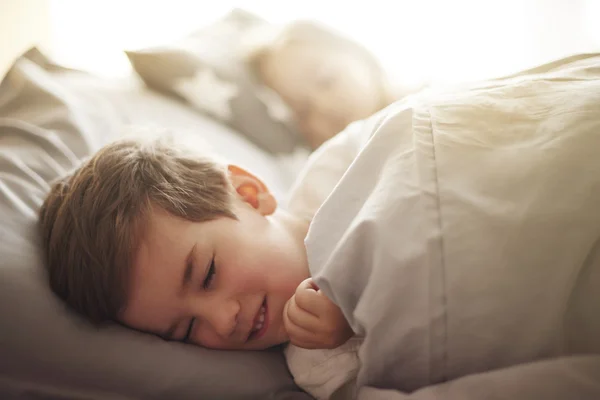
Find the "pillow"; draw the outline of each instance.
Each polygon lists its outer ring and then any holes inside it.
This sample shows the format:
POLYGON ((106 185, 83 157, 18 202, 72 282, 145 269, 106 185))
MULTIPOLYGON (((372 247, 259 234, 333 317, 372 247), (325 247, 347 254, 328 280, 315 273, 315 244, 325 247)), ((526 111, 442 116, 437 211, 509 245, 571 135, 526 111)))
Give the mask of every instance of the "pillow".
MULTIPOLYGON (((31 51, 16 62, 0 85, 0 261, 0 398, 60 398, 95 399, 118 398, 194 399, 311 399, 295 386, 279 349, 262 352, 222 352, 171 342, 116 326, 97 329, 73 312, 50 291, 41 259, 36 225, 38 209, 49 187, 49 182, 77 164, 79 160, 118 135, 124 124, 153 118, 162 113, 165 120, 182 121, 198 134, 206 127, 202 116, 194 112, 178 114, 175 110, 183 107, 175 101, 154 97, 149 107, 139 92, 80 73, 53 66, 37 51, 31 51), (154 106, 155 113, 146 112, 154 106)), ((267 156, 242 139, 234 140, 235 132, 222 128, 219 133, 230 137, 224 146, 237 148, 238 152, 267 156)), ((267 157, 262 162, 274 170, 278 167, 267 157)))
POLYGON ((166 46, 126 52, 134 69, 149 87, 181 98, 197 109, 229 125, 245 135, 255 143, 273 153, 288 153, 299 147, 306 147, 303 139, 296 129, 291 117, 291 111, 275 93, 257 81, 244 61, 241 49, 242 41, 269 26, 267 22, 243 10, 235 9, 219 20, 176 43, 166 46))

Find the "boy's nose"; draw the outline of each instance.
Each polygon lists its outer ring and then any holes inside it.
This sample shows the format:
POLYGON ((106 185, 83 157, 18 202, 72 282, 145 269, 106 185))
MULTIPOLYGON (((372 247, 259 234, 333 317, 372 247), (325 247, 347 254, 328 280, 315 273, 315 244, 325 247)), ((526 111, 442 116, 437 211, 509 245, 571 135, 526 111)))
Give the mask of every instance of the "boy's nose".
POLYGON ((240 309, 239 301, 231 300, 222 300, 208 305, 205 310, 205 318, 206 320, 217 334, 223 338, 227 338, 233 335, 236 331, 238 323, 238 317, 240 309))

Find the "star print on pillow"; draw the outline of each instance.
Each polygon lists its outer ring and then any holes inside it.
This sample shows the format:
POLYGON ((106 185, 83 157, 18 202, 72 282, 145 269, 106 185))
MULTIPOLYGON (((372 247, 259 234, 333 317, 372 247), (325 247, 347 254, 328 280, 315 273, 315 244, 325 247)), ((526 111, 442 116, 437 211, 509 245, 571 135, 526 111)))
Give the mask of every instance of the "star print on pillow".
POLYGON ((127 51, 127 55, 135 71, 150 88, 179 97, 192 108, 219 123, 226 124, 262 148, 274 154, 291 154, 298 148, 308 147, 298 128, 292 113, 281 97, 274 92, 270 93, 248 65, 244 56, 248 37, 256 36, 260 32, 271 31, 272 25, 263 19, 244 10, 236 9, 181 39, 161 46, 127 51))
POLYGON ((238 95, 239 90, 236 84, 220 79, 210 68, 199 69, 192 77, 187 77, 179 79, 174 85, 175 91, 186 99, 192 104, 198 108, 224 120, 230 120, 232 117, 232 111, 230 103, 231 99, 238 95))
POLYGON ((280 122, 287 123, 291 122, 293 116, 293 112, 283 100, 274 92, 270 89, 264 86, 258 88, 256 95, 263 103, 266 106, 268 114, 275 120, 280 122))

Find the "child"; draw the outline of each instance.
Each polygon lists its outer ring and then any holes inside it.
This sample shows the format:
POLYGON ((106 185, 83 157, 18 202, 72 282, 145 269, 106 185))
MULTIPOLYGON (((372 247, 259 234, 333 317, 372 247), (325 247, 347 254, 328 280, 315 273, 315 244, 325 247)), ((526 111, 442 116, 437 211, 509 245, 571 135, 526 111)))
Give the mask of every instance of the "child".
POLYGON ((259 178, 237 166, 220 164, 215 158, 192 152, 163 137, 151 140, 129 139, 109 144, 71 174, 54 184, 40 211, 40 222, 52 289, 74 309, 96 322, 114 320, 140 331, 156 334, 168 340, 176 340, 216 349, 261 350, 289 341, 304 348, 335 348, 346 342, 354 334, 338 308, 311 283, 303 241, 312 215, 332 184, 322 185, 299 185, 292 207, 297 213, 281 209, 267 187, 259 178))
POLYGON ((252 70, 263 83, 278 94, 292 110, 300 131, 313 149, 344 129, 351 122, 365 118, 416 88, 393 88, 386 72, 374 55, 361 45, 341 35, 329 28, 310 21, 295 21, 283 27, 280 32, 269 32, 266 38, 250 45, 247 58, 252 70))

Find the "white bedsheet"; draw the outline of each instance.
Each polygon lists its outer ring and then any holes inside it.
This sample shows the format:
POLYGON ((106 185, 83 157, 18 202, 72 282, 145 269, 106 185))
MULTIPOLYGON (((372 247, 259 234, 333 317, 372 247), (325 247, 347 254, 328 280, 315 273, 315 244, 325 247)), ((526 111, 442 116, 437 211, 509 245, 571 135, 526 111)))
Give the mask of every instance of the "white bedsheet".
POLYGON ((355 332, 366 337, 360 350, 359 397, 366 399, 480 399, 493 395, 498 399, 597 399, 600 395, 600 207, 600 56, 585 56, 538 71, 446 93, 434 93, 389 107, 366 123, 363 137, 373 136, 314 217, 306 242, 311 271, 319 287, 340 306, 355 332))

